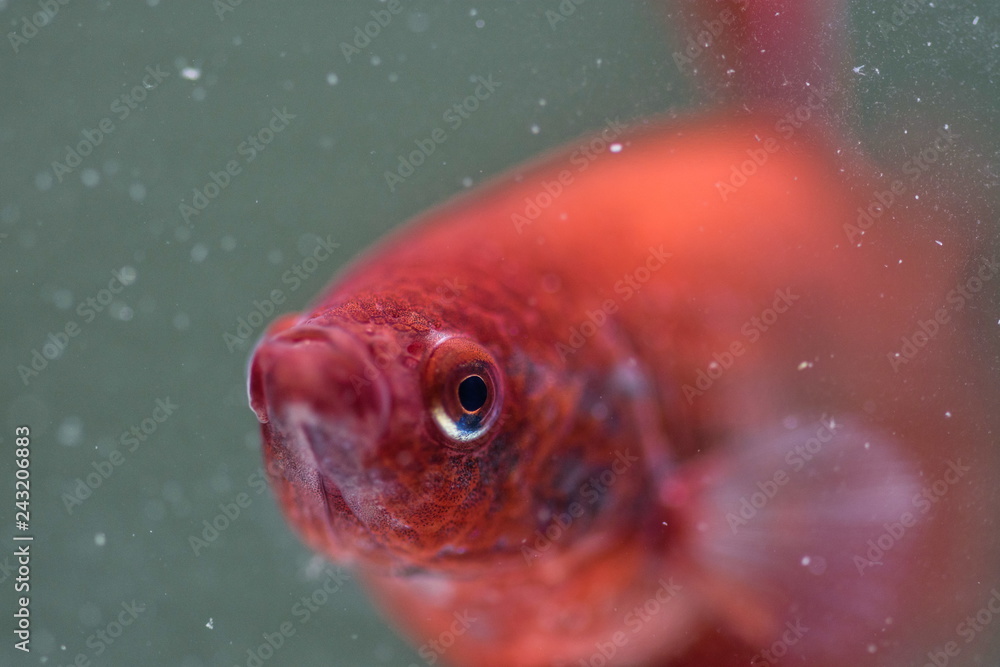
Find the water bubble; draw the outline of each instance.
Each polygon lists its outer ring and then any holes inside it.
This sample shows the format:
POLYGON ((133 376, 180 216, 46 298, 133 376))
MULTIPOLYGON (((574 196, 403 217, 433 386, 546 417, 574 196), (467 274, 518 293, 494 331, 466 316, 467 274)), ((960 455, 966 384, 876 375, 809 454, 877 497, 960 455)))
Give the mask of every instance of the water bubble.
POLYGON ((59 426, 56 435, 57 440, 62 446, 73 447, 77 446, 83 441, 83 422, 79 417, 71 416, 63 420, 59 426))
POLYGON ((90 168, 86 168, 81 173, 81 181, 85 187, 94 188, 100 183, 100 174, 96 169, 90 168))

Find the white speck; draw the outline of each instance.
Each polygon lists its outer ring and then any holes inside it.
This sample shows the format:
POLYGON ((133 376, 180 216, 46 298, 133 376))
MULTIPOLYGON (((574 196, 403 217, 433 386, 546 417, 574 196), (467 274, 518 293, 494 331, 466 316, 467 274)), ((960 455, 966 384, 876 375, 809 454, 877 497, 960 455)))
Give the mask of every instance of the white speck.
POLYGON ((621 152, 623 148, 622 144, 618 143, 613 143, 615 144, 611 144, 609 148, 610 152, 615 153, 619 153, 621 152))
POLYGON ((540 127, 536 124, 532 124, 530 128, 531 133, 536 135, 540 133, 540 127))
POLYGON ((953 415, 952 414, 950 411, 946 411, 945 413, 945 417, 948 418, 949 418, 953 415))
POLYGON ((59 289, 54 292, 52 297, 54 305, 61 310, 68 310, 73 304, 73 295, 71 291, 67 289, 59 289))
POLYGON ((337 74, 333 72, 329 72, 326 76, 326 82, 330 85, 335 85, 339 82, 339 78, 337 74))
POLYGON ((103 547, 106 543, 106 535, 103 533, 96 533, 94 537, 94 541, 96 546, 103 547))
POLYGON ((430 25, 430 18, 428 14, 418 11, 413 11, 407 17, 407 26, 410 31, 416 33, 421 33, 427 30, 430 25))
POLYGON ((865 444, 864 442, 864 447, 866 450, 870 450, 871 446, 871 444, 870 442, 866 442, 865 444))
POLYGON ((980 16, 975 16, 972 22, 972 25, 977 25, 979 21, 980 16))
POLYGON ((132 308, 123 304, 113 304, 109 310, 112 317, 121 321, 129 321, 134 317, 134 312, 132 308))
POLYGON ((473 8, 469 10, 469 16, 472 17, 476 16, 478 14, 478 10, 474 8, 473 8))
POLYGON ((81 181, 84 186, 92 188, 98 185, 100 181, 100 174, 96 169, 88 168, 81 171, 81 181))
POLYGON ((937 240, 935 240, 935 243, 939 245, 939 246, 943 246, 943 243, 941 241, 937 240))
POLYGON ((197 263, 203 262, 207 258, 209 250, 207 246, 201 242, 193 246, 190 254, 193 261, 197 263))
POLYGON ((59 426, 56 434, 56 438, 59 443, 64 446, 71 447, 77 446, 82 442, 83 436, 83 421, 78 417, 73 416, 65 418, 59 426))
POLYGON ((862 76, 866 76, 866 74, 862 71, 865 66, 864 65, 860 65, 860 66, 852 68, 854 72, 854 73, 858 74, 862 76))
POLYGON ((811 560, 809 556, 804 556, 801 560, 801 565, 808 567, 809 563, 810 564, 811 560))
POLYGON ((719 363, 713 360, 713 361, 708 364, 708 369, 713 370, 720 368, 719 363))
POLYGON ((211 616, 205 626, 209 629, 214 629, 214 620, 211 616))
POLYGON ((136 202, 142 202, 146 195, 146 187, 140 183, 132 183, 129 188, 129 195, 132 200, 136 202))
POLYGON ((188 80, 195 81, 200 79, 202 73, 200 69, 195 67, 188 66, 183 68, 180 73, 182 77, 188 80))
POLYGON ((137 271, 133 266, 126 265, 117 274, 120 281, 126 286, 130 285, 136 281, 137 277, 137 271))
POLYGON ((801 371, 808 368, 812 368, 813 366, 813 362, 807 361, 803 361, 798 364, 797 369, 797 370, 801 371))

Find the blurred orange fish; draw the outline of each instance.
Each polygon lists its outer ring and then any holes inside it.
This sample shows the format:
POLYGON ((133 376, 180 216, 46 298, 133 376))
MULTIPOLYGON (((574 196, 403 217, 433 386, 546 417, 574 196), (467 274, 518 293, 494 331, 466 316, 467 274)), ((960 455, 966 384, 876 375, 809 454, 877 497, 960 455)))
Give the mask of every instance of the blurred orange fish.
MULTIPOLYGON (((979 418, 988 400, 962 382, 977 372, 953 351, 964 334, 960 309, 949 304, 972 244, 884 185, 834 123, 849 103, 844 83, 841 3, 773 1, 688 3, 684 13, 691 36, 674 60, 699 72, 706 89, 740 109, 623 127, 617 124, 428 213, 387 238, 350 267, 307 312, 282 318, 261 339, 251 361, 248 393, 261 425, 272 484, 287 518, 314 549, 353 566, 429 665, 774 665, 903 665, 936 654, 913 638, 952 624, 980 598, 973 582, 988 557, 953 520, 985 475, 990 426, 979 418)), ((984 281, 998 272, 993 256, 971 266, 984 281)))

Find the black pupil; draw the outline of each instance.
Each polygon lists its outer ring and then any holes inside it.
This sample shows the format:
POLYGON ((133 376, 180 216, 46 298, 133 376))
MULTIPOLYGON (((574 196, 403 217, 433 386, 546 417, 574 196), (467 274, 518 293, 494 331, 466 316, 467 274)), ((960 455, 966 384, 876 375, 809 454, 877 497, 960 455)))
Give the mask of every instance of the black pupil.
POLYGON ((488 398, 488 389, 484 379, 476 375, 472 375, 462 380, 458 388, 458 393, 459 401, 463 409, 468 412, 475 412, 484 406, 488 398))

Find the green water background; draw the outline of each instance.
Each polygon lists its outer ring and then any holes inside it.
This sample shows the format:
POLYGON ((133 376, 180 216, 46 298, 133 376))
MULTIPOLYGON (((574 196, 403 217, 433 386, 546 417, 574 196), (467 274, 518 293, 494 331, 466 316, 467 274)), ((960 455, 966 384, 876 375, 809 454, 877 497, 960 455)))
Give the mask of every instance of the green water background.
MULTIPOLYGON (((615 120, 691 109, 695 90, 672 59, 682 36, 665 36, 655 3, 588 0, 555 25, 545 17, 559 2, 408 2, 349 63, 342 49, 385 3, 263 2, 68 2, 33 32, 22 22, 39 12, 39 2, 0 0, 0 287, 0 434, 3 542, 12 546, 13 427, 28 423, 32 429, 32 653, 26 656, 12 649, 13 576, 0 571, 0 664, 71 664, 79 653, 99 664, 208 666, 246 664, 248 651, 289 621, 296 631, 265 665, 406 665, 423 661, 382 622, 350 579, 304 622, 293 606, 322 587, 325 566, 288 531, 269 492, 260 487, 257 423, 247 407, 244 376, 248 345, 231 349, 224 337, 278 288, 286 311, 305 306, 339 267, 388 230, 428 207, 520 161, 615 120), (436 127, 447 128, 447 139, 413 175, 390 191, 383 174, 436 127), (458 128, 450 129, 442 114, 476 89, 475 76, 492 77, 501 84, 458 128), (80 328, 59 356, 26 382, 18 372, 53 335, 74 324, 80 328), (222 172, 232 159, 239 171, 188 223, 179 207, 222 172), (116 449, 123 459, 83 503, 67 506, 66 497, 116 449), (282 278, 326 237, 340 246, 295 288, 282 278), (243 493, 247 504, 214 541, 195 549, 190 540, 243 493), (132 450, 120 435, 152 416, 159 399, 179 406, 132 450), (102 123, 112 128, 68 173, 52 165, 102 123), (271 122, 276 111, 293 116, 252 161, 240 145, 271 122), (133 600, 145 609, 111 644, 95 638, 133 600), (100 296, 118 270, 127 283, 93 318, 81 303, 100 296), (151 70, 167 73, 132 109, 123 101, 151 70)), ((897 30, 883 31, 894 3, 852 3, 863 137, 887 163, 906 155, 906 124, 951 122, 974 128, 975 144, 949 174, 957 194, 995 205, 1000 106, 998 82, 1000 10, 992 0, 951 2, 932 8, 925 3, 897 30)), ((982 235, 996 238, 996 220, 985 220, 982 235)))

